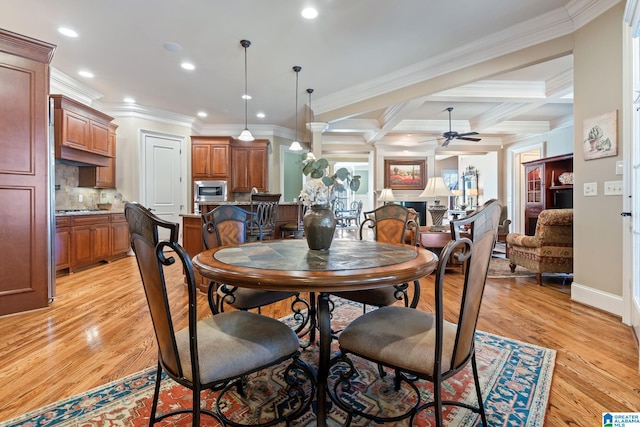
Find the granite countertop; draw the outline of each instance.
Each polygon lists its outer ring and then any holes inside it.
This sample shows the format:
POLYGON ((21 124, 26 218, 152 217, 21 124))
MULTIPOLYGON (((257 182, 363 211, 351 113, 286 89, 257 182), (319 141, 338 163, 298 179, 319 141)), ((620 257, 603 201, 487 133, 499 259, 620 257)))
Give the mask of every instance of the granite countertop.
POLYGON ((55 210, 55 216, 68 216, 91 215, 99 215, 116 213, 120 214, 124 213, 124 209, 101 210, 95 209, 83 209, 79 210, 55 210))

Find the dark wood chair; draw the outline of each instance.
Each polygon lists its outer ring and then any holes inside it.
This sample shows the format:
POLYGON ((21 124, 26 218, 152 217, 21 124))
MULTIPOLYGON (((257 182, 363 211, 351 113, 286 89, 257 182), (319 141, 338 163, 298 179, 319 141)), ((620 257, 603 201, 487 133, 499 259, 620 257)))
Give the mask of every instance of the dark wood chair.
MULTIPOLYGON (((212 316, 199 320, 196 312, 197 302, 197 288, 190 257, 178 242, 178 224, 162 220, 141 205, 129 202, 125 206, 125 214, 130 230, 132 248, 135 253, 153 324, 158 350, 158 360, 156 381, 150 417, 150 425, 169 417, 184 413, 192 413, 192 426, 200 425, 201 414, 207 414, 223 425, 239 425, 228 419, 223 403, 227 392, 232 388, 243 394, 248 375, 286 361, 291 361, 285 368, 285 377, 298 380, 284 386, 282 394, 287 400, 288 410, 278 414, 274 423, 279 420, 288 423, 307 411, 315 394, 315 382, 312 371, 299 357, 299 339, 293 330, 280 321, 259 314, 241 311, 222 313, 214 311, 212 316), (175 409, 156 417, 163 371, 174 381, 192 390, 192 407, 175 409), (180 295, 179 301, 170 301, 163 269, 175 263, 177 257, 182 266, 187 281, 188 305, 180 295), (200 392, 204 390, 220 391, 214 408, 209 409, 201 408, 200 392), (183 329, 176 329, 174 319, 182 317, 184 310, 188 310, 188 326, 183 329), (160 240, 159 236, 169 234, 168 240, 160 240)), ((182 281, 173 285, 182 286, 182 281)))
MULTIPOLYGON (((383 307, 365 314, 350 323, 339 336, 339 353, 331 361, 330 370, 340 371, 341 375, 335 375, 336 383, 328 387, 330 398, 342 409, 348 413, 347 426, 352 416, 361 416, 379 423, 398 421, 410 417, 413 421, 418 413, 430 407, 434 408, 436 426, 443 426, 442 413, 443 406, 452 405, 463 407, 480 414, 483 426, 487 425, 475 354, 474 337, 491 255, 496 239, 501 206, 493 199, 468 217, 452 221, 452 239, 444 248, 436 271, 435 290, 435 314, 399 306, 383 307), (353 395, 366 387, 353 362, 353 357, 360 357, 387 368, 380 375, 386 375, 388 368, 395 373, 394 389, 399 392, 403 386, 411 387, 418 397, 413 407, 403 414, 385 412, 385 406, 371 402, 366 408, 361 405, 353 406, 353 395), (456 256, 465 261, 464 286, 455 322, 445 321, 445 312, 449 318, 451 309, 445 308, 443 294, 446 264, 449 256, 456 256), (455 400, 442 400, 442 383, 462 370, 471 361, 478 405, 474 406, 455 400), (421 380, 433 382, 433 400, 424 403, 414 383, 421 380), (461 229, 469 225, 471 237, 463 237, 461 229), (382 408, 375 412, 364 412, 376 408, 382 408)), ((367 397, 375 401, 375 395, 368 390, 367 397)))
MULTIPOLYGON (((290 298, 294 298, 291 307, 297 319, 296 332, 300 333, 309 321, 308 316, 304 316, 309 308, 309 303, 300 297, 299 292, 271 291, 236 287, 214 282, 210 282, 208 290, 208 300, 212 311, 216 310, 224 312, 226 304, 238 310, 246 311, 256 309, 260 313, 261 307, 267 305, 290 298)), ((203 215, 203 225, 202 232, 205 249, 220 246, 236 245, 247 242, 247 229, 252 228, 257 230, 257 236, 261 239, 260 227, 256 220, 256 212, 249 212, 235 205, 222 205, 203 215)))
POLYGON ((247 232, 249 240, 257 240, 259 231, 261 234, 261 238, 272 239, 274 238, 276 226, 279 201, 281 197, 281 194, 260 193, 252 193, 251 198, 250 211, 256 213, 256 222, 260 225, 260 230, 252 226, 246 230, 247 232))
MULTIPOLYGON (((394 204, 388 204, 368 212, 364 212, 365 220, 360 224, 359 237, 362 240, 367 229, 373 230, 375 240, 379 242, 398 244, 405 244, 405 235, 408 235, 410 230, 417 228, 417 224, 410 219, 410 213, 408 209, 400 205, 394 204)), ((420 292, 419 282, 415 281, 413 288, 413 295, 410 303, 407 290, 408 284, 400 284, 383 288, 360 291, 346 291, 333 293, 333 295, 364 304, 380 307, 394 304, 398 301, 404 301, 405 306, 416 307, 419 300, 420 292)), ((410 244, 416 245, 414 232, 410 244)))
POLYGON ((295 238, 299 239, 304 237, 304 230, 303 217, 307 210, 308 206, 298 200, 297 205, 297 217, 296 222, 288 223, 280 225, 281 238, 295 238))

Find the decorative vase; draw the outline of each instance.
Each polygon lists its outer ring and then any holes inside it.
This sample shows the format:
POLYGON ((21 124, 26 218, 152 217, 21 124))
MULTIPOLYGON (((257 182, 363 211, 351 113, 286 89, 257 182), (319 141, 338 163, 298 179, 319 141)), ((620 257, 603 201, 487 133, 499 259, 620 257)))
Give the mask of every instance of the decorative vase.
POLYGON ((336 220, 334 214, 327 203, 323 205, 313 205, 308 208, 303 218, 304 231, 309 248, 313 250, 329 250, 334 236, 336 225, 336 220))

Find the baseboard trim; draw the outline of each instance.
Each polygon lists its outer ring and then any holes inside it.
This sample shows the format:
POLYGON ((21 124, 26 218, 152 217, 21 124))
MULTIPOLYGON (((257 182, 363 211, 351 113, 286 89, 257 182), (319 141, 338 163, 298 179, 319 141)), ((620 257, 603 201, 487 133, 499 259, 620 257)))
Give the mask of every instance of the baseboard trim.
POLYGON ((609 293, 573 282, 571 286, 571 300, 594 307, 618 316, 622 316, 623 308, 623 301, 621 296, 616 295, 609 293))

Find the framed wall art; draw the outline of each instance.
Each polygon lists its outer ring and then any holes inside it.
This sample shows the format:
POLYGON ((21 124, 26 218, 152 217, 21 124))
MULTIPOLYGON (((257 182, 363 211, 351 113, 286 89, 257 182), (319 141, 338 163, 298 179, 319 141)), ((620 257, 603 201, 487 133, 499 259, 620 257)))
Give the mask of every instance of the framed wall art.
POLYGON ((605 114, 583 120, 583 145, 584 159, 589 160, 617 155, 617 110, 605 114))
POLYGON ((426 160, 385 160, 385 181, 384 186, 387 188, 402 190, 423 190, 425 186, 426 164, 426 160))

